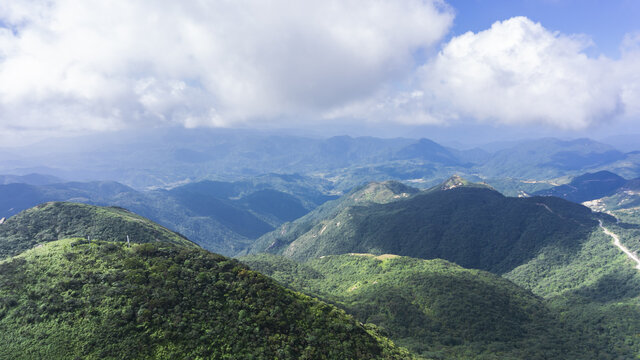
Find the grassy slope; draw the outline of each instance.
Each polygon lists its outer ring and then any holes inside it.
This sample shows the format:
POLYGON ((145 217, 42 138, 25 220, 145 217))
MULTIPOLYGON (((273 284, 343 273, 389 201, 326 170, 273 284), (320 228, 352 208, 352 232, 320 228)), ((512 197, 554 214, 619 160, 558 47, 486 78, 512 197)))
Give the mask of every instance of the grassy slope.
POLYGON ((586 339, 565 329, 554 313, 547 307, 542 299, 498 276, 479 270, 469 270, 443 260, 423 260, 405 257, 362 255, 335 255, 300 263, 275 255, 264 254, 245 257, 241 261, 295 289, 326 299, 340 306, 363 322, 371 322, 385 329, 396 342, 426 356, 436 358, 484 359, 518 359, 569 358, 578 359, 597 358, 597 351, 592 353, 585 343, 586 339))
POLYGON ((123 243, 66 239, 52 242, 0 262, 0 344, 0 359, 65 358, 104 359, 173 359, 177 358, 226 359, 404 359, 410 356, 364 327, 336 308, 283 288, 261 274, 249 270, 236 261, 198 249, 167 243, 134 244, 130 247, 123 243))
POLYGON ((97 238, 112 241, 125 241, 128 234, 132 242, 140 243, 153 242, 167 242, 196 247, 196 245, 184 237, 144 218, 121 208, 107 207, 100 207, 84 204, 55 202, 46 203, 24 211, 10 218, 0 225, 0 259, 18 254, 39 244, 69 237, 84 237, 97 238))

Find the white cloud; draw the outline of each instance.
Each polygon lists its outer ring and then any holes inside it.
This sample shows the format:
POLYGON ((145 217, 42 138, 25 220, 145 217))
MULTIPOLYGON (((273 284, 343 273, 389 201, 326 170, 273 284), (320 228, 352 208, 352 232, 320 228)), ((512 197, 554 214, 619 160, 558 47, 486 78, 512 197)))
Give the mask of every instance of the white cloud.
POLYGON ((507 124, 545 124, 565 129, 581 129, 603 119, 610 119, 624 111, 622 93, 623 79, 615 75, 615 70, 621 63, 603 57, 590 59, 583 51, 590 45, 589 40, 578 36, 568 36, 552 32, 524 17, 517 17, 501 22, 496 22, 490 29, 477 33, 470 32, 454 38, 443 47, 442 51, 419 71, 422 88, 432 96, 429 103, 424 105, 429 111, 452 118, 473 118, 483 121, 507 124))
POLYGON ((619 65, 616 68, 616 76, 621 79, 622 87, 622 100, 625 105, 625 114, 631 117, 640 117, 640 32, 635 32, 627 35, 623 41, 622 48, 622 58, 619 65))
POLYGON ((447 124, 474 121, 507 125, 540 125, 567 130, 577 130, 618 118, 630 118, 640 116, 640 66, 639 35, 629 34, 624 41, 621 60, 613 60, 605 57, 591 58, 583 51, 592 44, 585 36, 569 36, 547 30, 543 26, 524 17, 517 17, 493 24, 490 29, 477 33, 469 32, 451 39, 436 56, 430 59, 416 71, 414 83, 407 86, 407 91, 388 91, 379 93, 377 99, 350 105, 332 113, 331 116, 356 116, 387 121, 391 119, 401 123, 420 124, 447 124))
POLYGON ((505 124, 541 124, 564 129, 581 129, 611 118, 640 116, 640 34, 628 34, 621 46, 622 59, 592 58, 584 52, 590 45, 589 38, 552 32, 526 18, 518 17, 495 23, 489 30, 455 36, 423 64, 415 64, 415 55, 438 44, 450 27, 454 15, 442 0, 333 0, 294 2, 282 0, 186 1, 11 0, 0 2, 0 52, 0 137, 17 133, 43 134, 96 131, 155 124, 181 124, 188 127, 248 125, 283 121, 288 126, 299 120, 345 119, 396 124, 446 124, 470 121, 505 124))
POLYGON ((89 0, 11 0, 0 3, 0 30, 0 127, 41 130, 78 131, 123 127, 138 122, 181 123, 190 126, 231 124, 252 119, 319 114, 352 101, 366 98, 388 84, 411 73, 415 67, 413 53, 436 44, 447 32, 453 19, 452 11, 440 0, 329 0, 300 2, 280 0, 197 1, 89 0))

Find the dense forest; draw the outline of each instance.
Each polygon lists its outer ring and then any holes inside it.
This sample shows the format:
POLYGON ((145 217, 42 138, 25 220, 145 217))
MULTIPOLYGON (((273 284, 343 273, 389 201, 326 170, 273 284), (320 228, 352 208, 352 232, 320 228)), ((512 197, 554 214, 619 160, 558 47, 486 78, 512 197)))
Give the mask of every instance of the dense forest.
POLYGON ((410 359, 410 355, 379 335, 370 327, 365 327, 337 308, 283 288, 261 274, 251 271, 236 261, 198 249, 163 242, 127 245, 123 243, 69 239, 55 241, 0 262, 0 359, 31 359, 36 358, 63 359, 174 359, 178 358, 215 359, 410 359))
POLYGON ((88 239, 98 239, 112 241, 127 241, 127 237, 134 243, 159 242, 167 242, 193 247, 197 246, 183 236, 124 209, 113 207, 100 207, 83 204, 63 202, 54 202, 39 205, 10 218, 0 226, 0 259, 18 254, 39 244, 71 237, 82 237, 88 239))
POLYGON ((467 269, 443 260, 426 260, 390 255, 353 254, 327 256, 302 263, 277 255, 263 254, 241 258, 242 262, 292 288, 330 301, 362 321, 376 324, 398 343, 421 355, 435 359, 540 359, 551 358, 574 359, 607 359, 605 343, 589 338, 583 331, 562 320, 559 313, 551 309, 543 299, 499 276, 484 271, 467 269))

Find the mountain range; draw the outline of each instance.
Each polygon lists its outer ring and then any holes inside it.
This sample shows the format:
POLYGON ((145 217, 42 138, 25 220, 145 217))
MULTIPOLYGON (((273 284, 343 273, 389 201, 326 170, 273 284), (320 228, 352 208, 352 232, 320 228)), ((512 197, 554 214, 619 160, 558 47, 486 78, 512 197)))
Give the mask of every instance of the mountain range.
POLYGON ((297 174, 330 182, 333 190, 343 193, 365 182, 390 180, 415 181, 416 185, 425 188, 436 184, 453 174, 460 174, 474 181, 485 181, 507 195, 516 195, 518 190, 532 192, 552 186, 554 179, 582 174, 587 171, 609 170, 626 178, 640 177, 640 153, 621 151, 612 146, 589 139, 563 140, 551 138, 517 141, 497 147, 472 148, 462 150, 444 146, 428 139, 356 137, 342 136, 322 138, 277 134, 245 130, 205 129, 157 129, 142 134, 118 133, 69 139, 50 140, 22 148, 6 149, 7 154, 0 159, 0 173, 23 175, 30 173, 41 173, 78 181, 116 181, 140 190, 152 187, 171 187, 188 182, 211 180, 231 182, 248 180, 268 173, 297 174))

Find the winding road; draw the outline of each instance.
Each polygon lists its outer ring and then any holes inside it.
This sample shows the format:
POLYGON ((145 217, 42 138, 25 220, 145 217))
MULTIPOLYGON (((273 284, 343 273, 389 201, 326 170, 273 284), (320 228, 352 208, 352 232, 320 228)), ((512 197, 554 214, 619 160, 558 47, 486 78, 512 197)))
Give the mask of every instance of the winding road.
POLYGON ((614 241, 613 240, 613 244, 621 250, 630 258, 637 263, 636 268, 640 270, 640 258, 623 245, 622 245, 620 241, 619 236, 605 228, 601 220, 597 220, 599 221, 599 226, 603 229, 604 233, 612 237, 614 241))

